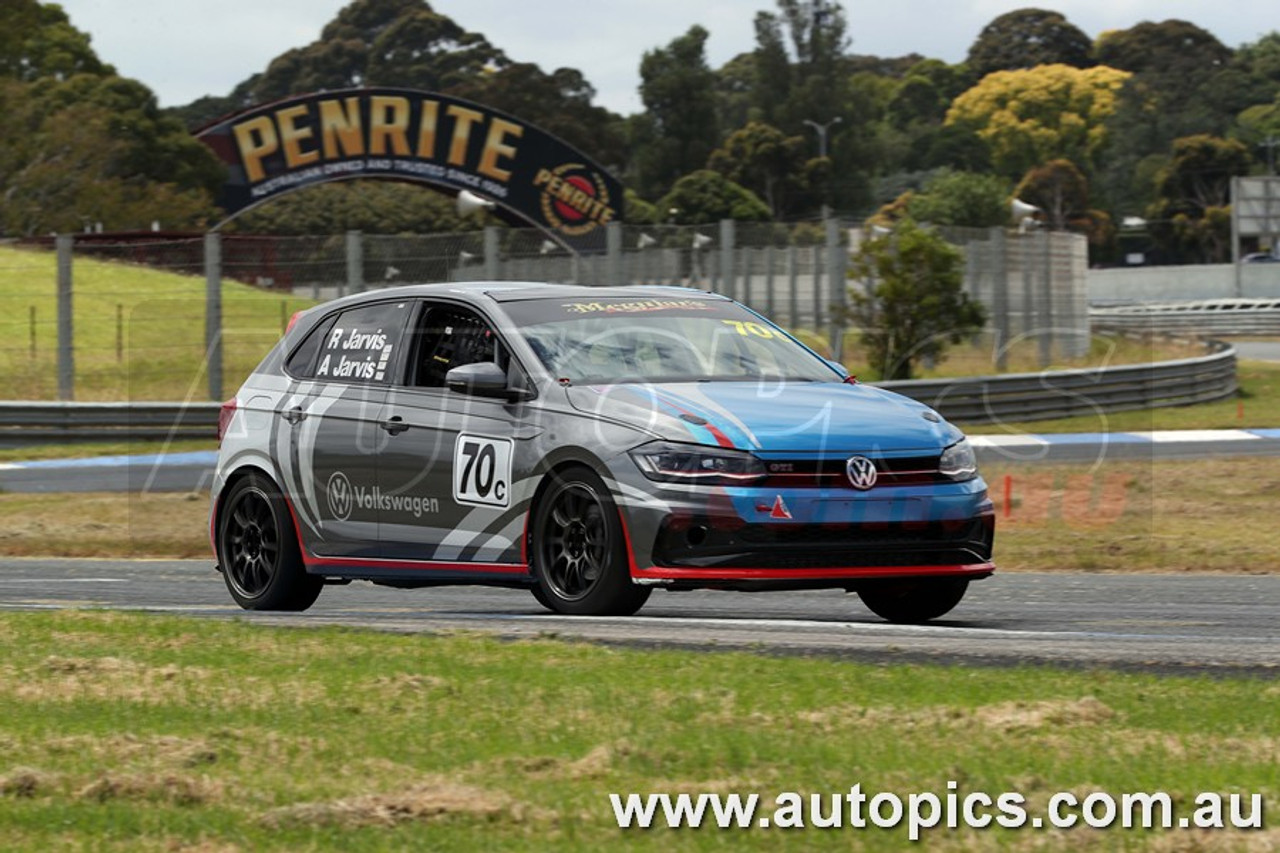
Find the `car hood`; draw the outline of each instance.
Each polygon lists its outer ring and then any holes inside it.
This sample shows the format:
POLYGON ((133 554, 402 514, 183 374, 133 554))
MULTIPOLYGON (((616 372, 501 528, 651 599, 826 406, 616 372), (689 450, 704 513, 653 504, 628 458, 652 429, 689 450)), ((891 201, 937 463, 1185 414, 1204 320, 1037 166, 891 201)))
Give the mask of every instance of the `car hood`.
POLYGON ((656 433, 668 440, 756 450, 765 454, 800 452, 866 452, 937 451, 963 437, 958 429, 942 420, 927 406, 897 394, 861 384, 788 382, 699 382, 657 385, 623 384, 603 386, 578 386, 566 388, 570 404, 579 411, 613 419, 656 433))

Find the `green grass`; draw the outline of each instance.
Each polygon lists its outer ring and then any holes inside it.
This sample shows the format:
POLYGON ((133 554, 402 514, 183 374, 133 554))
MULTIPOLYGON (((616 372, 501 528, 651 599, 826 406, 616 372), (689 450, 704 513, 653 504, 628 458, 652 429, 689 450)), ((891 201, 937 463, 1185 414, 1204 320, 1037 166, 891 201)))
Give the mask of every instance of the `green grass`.
MULTIPOLYGON (((75 397, 80 400, 177 400, 206 398, 205 349, 205 284, 202 277, 176 274, 138 265, 102 262, 77 256, 74 261, 75 397)), ((53 252, 0 247, 0 399, 54 399, 57 394, 56 267, 53 252)), ((292 313, 313 304, 307 300, 276 294, 226 280, 222 288, 223 315, 224 386, 231 394, 279 337, 292 313)))
MULTIPOLYGON (((614 826, 608 792, 757 792, 768 803, 777 792, 842 793, 859 782, 868 792, 942 792, 954 780, 962 793, 1020 791, 1037 810, 1054 791, 1168 791, 1182 810, 1200 790, 1280 795, 1275 708, 1280 689, 1273 681, 1168 677, 1114 673, 868 665, 822 660, 608 648, 543 639, 508 643, 476 636, 408 636, 338 629, 280 629, 239 623, 113 613, 65 612, 0 616, 7 657, 0 667, 0 836, 10 850, 598 850, 624 844, 627 849, 902 849, 904 830, 621 831, 614 826)), ((1246 835, 1075 830, 1067 835, 993 829, 944 831, 925 836, 932 849, 986 849, 1213 849, 1276 840, 1275 830, 1246 835)))

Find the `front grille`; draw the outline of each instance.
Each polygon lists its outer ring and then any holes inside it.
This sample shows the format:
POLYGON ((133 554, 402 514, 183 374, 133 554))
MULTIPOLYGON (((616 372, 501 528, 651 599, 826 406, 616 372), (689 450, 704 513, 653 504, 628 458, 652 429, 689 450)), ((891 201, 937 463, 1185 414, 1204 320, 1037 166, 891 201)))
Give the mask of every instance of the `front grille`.
POLYGON ((746 524, 732 528, 669 520, 660 530, 655 549, 655 561, 659 566, 676 567, 801 568, 936 565, 968 565, 990 561, 994 529, 993 516, 986 515, 958 522, 855 524, 746 524))
MULTIPOLYGON (((778 489, 791 488, 852 488, 846 472, 847 457, 819 460, 766 460, 765 465, 767 476, 759 485, 778 489)), ((875 488, 949 482, 939 471, 940 456, 929 456, 873 459, 877 469, 877 482, 875 488)))

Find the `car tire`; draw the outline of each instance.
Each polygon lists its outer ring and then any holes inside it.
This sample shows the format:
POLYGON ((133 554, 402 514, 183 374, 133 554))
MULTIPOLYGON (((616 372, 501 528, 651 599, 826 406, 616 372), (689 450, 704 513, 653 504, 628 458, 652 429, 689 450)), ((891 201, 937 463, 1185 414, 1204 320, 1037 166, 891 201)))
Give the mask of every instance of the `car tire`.
POLYGON ((574 466, 554 473, 534 512, 531 555, 539 591, 534 597, 554 612, 571 615, 631 615, 640 609, 649 597, 650 590, 631 581, 621 522, 615 502, 601 479, 587 467, 574 466))
POLYGON ((236 482, 222 500, 217 523, 218 557, 224 580, 233 599, 244 609, 266 611, 304 611, 312 605, 322 589, 323 580, 306 572, 297 537, 290 515, 278 488, 265 476, 252 472, 236 482))
POLYGON ((859 597, 871 611, 889 622, 903 624, 923 623, 942 616, 952 610, 964 597, 969 582, 965 580, 928 580, 912 582, 895 582, 866 587, 858 590, 859 597))

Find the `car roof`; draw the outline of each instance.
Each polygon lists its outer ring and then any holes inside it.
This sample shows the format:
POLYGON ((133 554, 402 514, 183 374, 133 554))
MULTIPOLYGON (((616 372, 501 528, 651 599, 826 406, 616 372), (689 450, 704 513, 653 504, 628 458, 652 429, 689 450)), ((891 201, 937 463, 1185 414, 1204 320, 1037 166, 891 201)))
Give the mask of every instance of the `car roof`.
POLYGON ((426 284, 411 284, 353 294, 340 301, 344 302, 361 301, 368 298, 406 298, 438 296, 446 294, 474 299, 486 296, 496 302, 511 302, 550 299, 652 298, 659 296, 723 300, 728 298, 718 294, 691 288, 661 285, 639 285, 616 287, 513 281, 475 281, 426 284))

